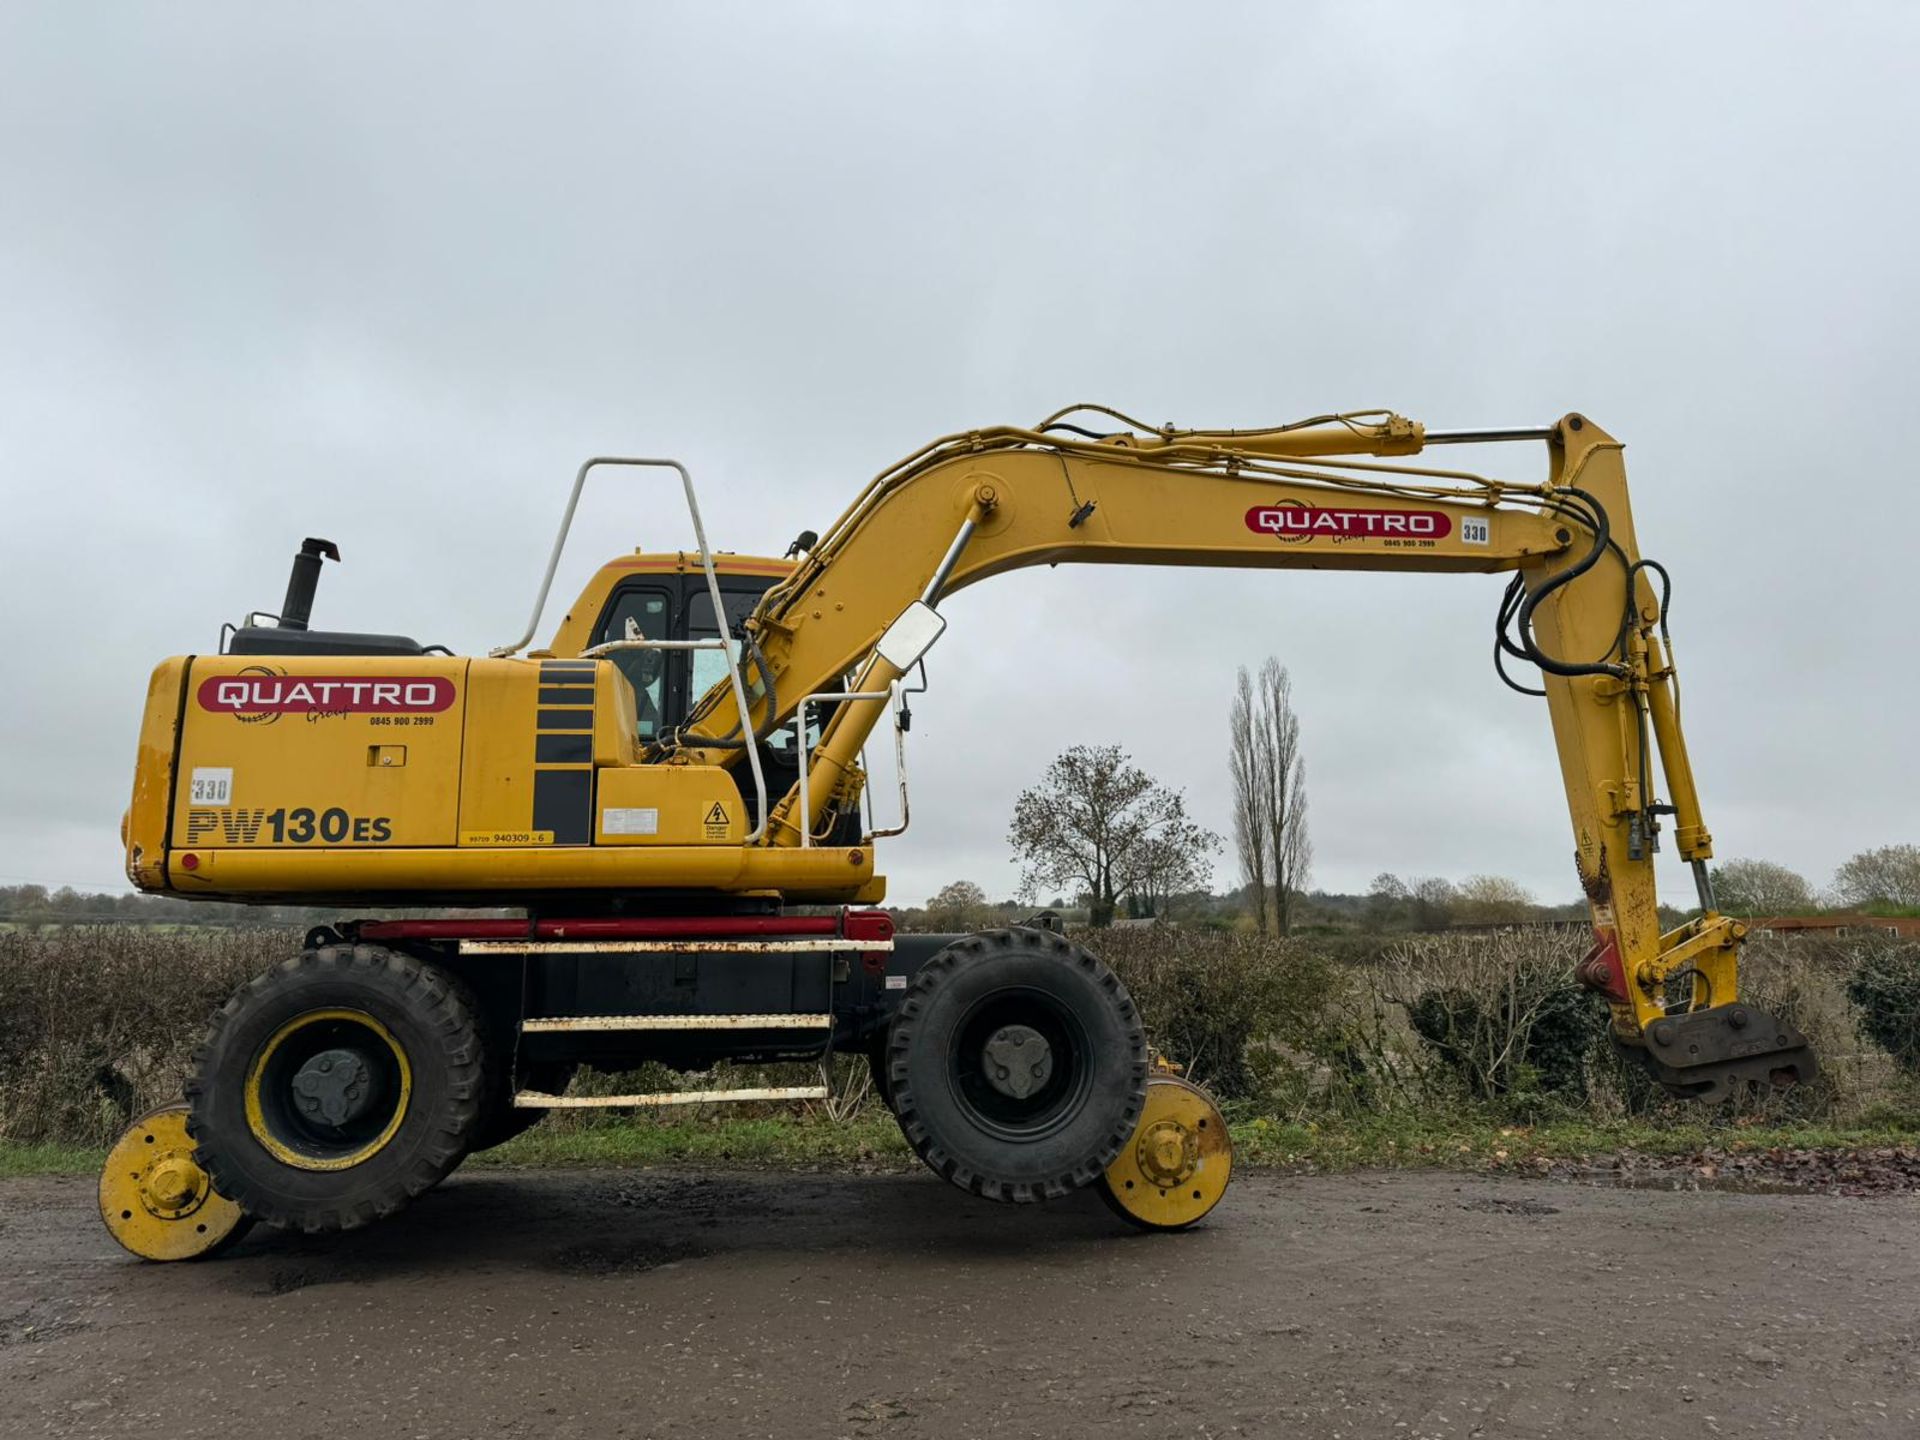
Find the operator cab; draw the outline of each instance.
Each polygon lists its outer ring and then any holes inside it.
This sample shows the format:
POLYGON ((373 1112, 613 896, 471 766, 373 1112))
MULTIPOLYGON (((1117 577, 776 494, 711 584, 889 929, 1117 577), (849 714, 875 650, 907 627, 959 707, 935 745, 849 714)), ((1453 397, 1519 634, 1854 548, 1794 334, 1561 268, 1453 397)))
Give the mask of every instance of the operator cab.
MULTIPOLYGON (((554 655, 569 657, 610 642, 638 639, 683 641, 714 638, 721 633, 698 555, 637 555, 608 563, 594 576, 562 624, 549 649, 554 655)), ((631 649, 614 651, 607 657, 628 680, 634 691, 638 740, 649 744, 683 723, 692 705, 715 684, 726 679, 726 658, 716 650, 666 651, 631 649)), ((738 636, 737 628, 773 583, 790 572, 789 562, 718 553, 714 559, 727 633, 738 636)))
MULTIPOLYGON (((640 553, 608 563, 591 579, 563 621, 548 648, 552 655, 571 658, 590 648, 623 639, 692 640, 715 638, 718 634, 711 595, 697 554, 681 552, 665 555, 640 553)), ((637 739, 648 745, 682 725, 694 705, 712 686, 727 679, 724 653, 714 650, 666 651, 619 649, 606 656, 628 680, 634 691, 637 739)), ((712 557, 729 635, 739 638, 738 627, 772 585, 790 573, 793 562, 721 552, 712 557)), ((798 762, 793 725, 783 725, 760 746, 761 767, 774 803, 798 780, 798 762)), ((732 771, 752 821, 759 819, 750 771, 743 764, 732 771)), ((860 832, 858 815, 844 818, 836 843, 856 843, 860 832)), ((808 744, 817 744, 823 717, 817 710, 810 716, 808 744)))

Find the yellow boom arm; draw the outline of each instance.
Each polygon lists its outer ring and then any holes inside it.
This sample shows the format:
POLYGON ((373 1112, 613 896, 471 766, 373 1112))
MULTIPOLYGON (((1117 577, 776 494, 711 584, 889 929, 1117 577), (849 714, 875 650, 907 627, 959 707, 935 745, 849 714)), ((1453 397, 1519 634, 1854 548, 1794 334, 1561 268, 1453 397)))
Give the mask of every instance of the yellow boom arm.
MULTIPOLYGON (((1618 1040, 1642 1050, 1663 1081, 1690 1094, 1718 1094, 1737 1079, 1786 1084, 1813 1071, 1801 1037, 1738 1002, 1736 956, 1743 928, 1715 910, 1704 864, 1712 853, 1679 723, 1679 693, 1664 635, 1664 570, 1640 558, 1619 442, 1578 414, 1542 430, 1428 435, 1419 424, 1385 412, 1327 417, 1259 432, 1152 429, 1105 410, 1128 428, 1107 436, 1060 423, 1065 411, 1034 429, 986 429, 937 441, 877 477, 785 580, 771 589, 746 627, 757 659, 750 688, 754 734, 790 720, 799 698, 851 679, 854 693, 884 693, 904 672, 875 648, 884 630, 910 606, 1017 567, 1060 562, 1519 573, 1501 615, 1505 652, 1540 666, 1564 779, 1580 878, 1591 909, 1595 945, 1579 975, 1610 1002, 1618 1040), (1545 443, 1551 465, 1544 483, 1513 483, 1401 461, 1435 444, 1527 440, 1545 443), (1696 874, 1701 916, 1663 935, 1657 911, 1653 858, 1663 814, 1673 816, 1675 845, 1696 874), (1656 755, 1668 801, 1656 800, 1656 755)), ((806 814, 797 785, 774 809, 764 845, 791 848, 858 795, 857 755, 888 706, 875 699, 841 704, 812 753, 806 814)), ((727 765, 739 757, 740 720, 728 685, 709 692, 673 744, 675 761, 727 765)))

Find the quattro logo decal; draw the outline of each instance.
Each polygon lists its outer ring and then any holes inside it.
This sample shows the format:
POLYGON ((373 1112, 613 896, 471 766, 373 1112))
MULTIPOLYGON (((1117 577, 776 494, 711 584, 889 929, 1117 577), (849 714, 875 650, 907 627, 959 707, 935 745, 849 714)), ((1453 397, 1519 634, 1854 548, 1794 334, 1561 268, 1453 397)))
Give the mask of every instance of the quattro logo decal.
POLYGON ((205 679, 196 690, 198 706, 207 711, 252 717, 287 713, 372 714, 435 713, 450 709, 457 695, 453 682, 442 677, 292 676, 243 674, 205 679))
POLYGON ((1252 508, 1246 512, 1245 523, 1250 530, 1288 541, 1310 540, 1324 536, 1337 540, 1377 539, 1434 541, 1450 535, 1453 522, 1446 513, 1433 511, 1316 507, 1293 502, 1252 508))

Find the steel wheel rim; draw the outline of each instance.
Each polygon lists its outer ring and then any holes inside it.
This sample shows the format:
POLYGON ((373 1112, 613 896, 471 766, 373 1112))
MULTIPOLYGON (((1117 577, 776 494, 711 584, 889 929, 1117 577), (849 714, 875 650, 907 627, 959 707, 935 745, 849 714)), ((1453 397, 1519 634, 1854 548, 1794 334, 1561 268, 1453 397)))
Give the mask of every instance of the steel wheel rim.
MULTIPOLYGON (((246 1119, 253 1138, 275 1158, 295 1168, 320 1171, 345 1169, 363 1163, 386 1147, 403 1123, 411 1100, 413 1074, 404 1049, 386 1026, 362 1009, 325 1009, 306 1012, 284 1023, 261 1048, 249 1068, 245 1086, 246 1119), (366 1096, 342 1101, 339 1094, 313 1087, 328 1082, 321 1072, 330 1056, 350 1056, 365 1068, 366 1096)), ((345 1092, 352 1087, 343 1081, 331 1090, 345 1092)))
POLYGON ((1092 1083, 1091 1047, 1083 1024, 1069 1009, 1044 990, 1020 987, 1000 990, 976 1002, 961 1018, 947 1060, 947 1082, 956 1104, 974 1126, 997 1138, 1018 1143, 1041 1140, 1066 1128, 1082 1110, 1092 1083), (1046 1043, 1051 1062, 1050 1075, 1030 1095, 1021 1098, 1007 1094, 989 1076, 985 1049, 995 1035, 1015 1026, 1037 1033, 1046 1043))

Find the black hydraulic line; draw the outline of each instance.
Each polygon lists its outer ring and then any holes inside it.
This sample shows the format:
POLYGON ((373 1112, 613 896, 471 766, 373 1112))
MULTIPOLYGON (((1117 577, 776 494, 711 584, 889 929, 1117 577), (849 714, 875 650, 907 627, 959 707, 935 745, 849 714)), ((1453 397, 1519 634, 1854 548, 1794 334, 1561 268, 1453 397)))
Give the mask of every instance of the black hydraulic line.
POLYGON ((1658 608, 1658 622, 1663 640, 1669 637, 1668 618, 1672 588, 1671 575, 1659 561, 1642 558, 1628 567, 1627 582, 1627 607, 1630 618, 1634 609, 1633 582, 1639 571, 1646 570, 1658 575, 1660 582, 1660 596, 1658 608))
MULTIPOLYGON (((1570 489, 1562 493, 1574 495, 1586 512, 1596 542, 1582 560, 1551 578, 1532 594, 1526 595, 1524 578, 1516 573, 1504 591, 1496 617, 1494 659, 1497 676, 1512 690, 1535 697, 1547 692, 1518 683, 1506 670, 1507 656, 1529 660, 1548 673, 1569 677, 1594 674, 1619 675, 1625 673, 1629 639, 1638 617, 1636 582, 1642 570, 1657 576, 1660 586, 1656 617, 1662 639, 1668 640, 1672 580, 1662 563, 1649 559, 1626 562, 1625 552, 1612 540, 1605 508, 1591 494, 1570 489), (1531 614, 1546 596, 1591 569, 1608 549, 1619 555, 1625 567, 1625 593, 1620 627, 1607 657, 1600 663, 1588 665, 1560 661, 1542 652, 1531 632, 1531 614), (1510 633, 1517 617, 1520 638, 1517 643, 1510 633)), ((1657 816, 1660 812, 1653 799, 1652 739, 1647 711, 1643 703, 1636 703, 1638 767, 1642 807, 1635 825, 1646 822, 1643 844, 1657 847, 1657 816)))
POLYGON ((1624 551, 1612 538, 1604 508, 1591 494, 1570 489, 1560 493, 1576 496, 1576 504, 1561 504, 1554 507, 1576 519, 1596 534, 1595 546, 1578 564, 1549 579, 1534 595, 1525 596, 1523 577, 1516 575, 1503 594, 1496 620, 1495 666, 1502 681, 1520 693, 1534 695, 1545 693, 1517 683, 1506 670, 1505 656, 1525 660, 1550 673, 1571 676, 1590 674, 1619 674, 1627 654, 1627 642, 1637 611, 1634 581, 1642 569, 1660 578, 1659 624, 1663 639, 1668 637, 1667 615, 1672 589, 1670 573, 1658 562, 1650 559, 1628 562, 1624 551), (1592 664, 1557 660, 1541 651, 1531 632, 1531 614, 1544 597, 1590 569, 1604 550, 1618 555, 1627 571, 1625 600, 1620 629, 1608 654, 1592 664), (1516 617, 1520 617, 1519 641, 1511 635, 1516 617))
POLYGON ((1516 574, 1509 583, 1502 598, 1496 618, 1494 660, 1497 675, 1509 688, 1521 694, 1536 697, 1545 697, 1545 688, 1537 689, 1525 685, 1514 679, 1506 669, 1505 659, 1508 654, 1520 659, 1527 659, 1526 651, 1509 637, 1508 629, 1523 592, 1523 578, 1516 574))

